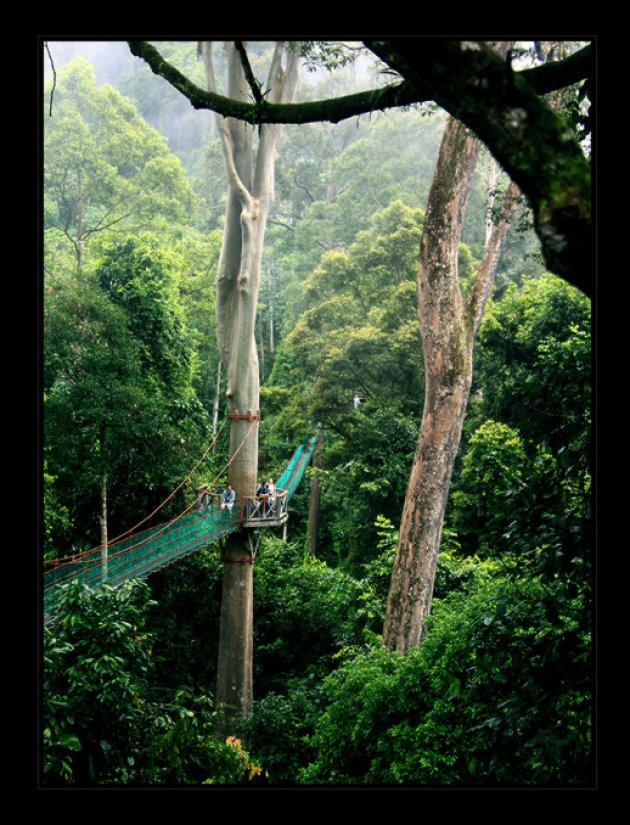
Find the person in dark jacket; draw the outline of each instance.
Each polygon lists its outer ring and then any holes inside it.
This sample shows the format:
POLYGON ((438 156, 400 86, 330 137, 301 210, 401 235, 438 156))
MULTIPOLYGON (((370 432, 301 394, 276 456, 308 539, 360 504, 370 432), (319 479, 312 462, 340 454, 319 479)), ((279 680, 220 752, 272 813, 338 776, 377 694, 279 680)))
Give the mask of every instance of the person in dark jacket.
POLYGON ((235 499, 235 493, 230 484, 228 483, 223 493, 221 503, 221 510, 227 509, 230 510, 232 509, 235 499))
POLYGON ((270 493, 268 482, 264 479, 259 486, 257 492, 258 497, 263 499, 261 508, 263 513, 268 509, 268 505, 267 500, 270 493))

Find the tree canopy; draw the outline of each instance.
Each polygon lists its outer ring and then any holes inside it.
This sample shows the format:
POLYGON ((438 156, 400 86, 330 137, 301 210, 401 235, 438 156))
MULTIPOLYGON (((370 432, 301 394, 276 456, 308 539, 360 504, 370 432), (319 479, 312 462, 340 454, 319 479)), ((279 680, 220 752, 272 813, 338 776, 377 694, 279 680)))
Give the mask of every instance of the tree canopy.
POLYGON ((323 120, 334 122, 363 113, 432 99, 477 134, 530 201, 545 259, 549 268, 591 296, 593 289, 593 238, 591 226, 590 168, 565 121, 541 100, 539 94, 586 80, 592 81, 593 61, 590 44, 557 67, 531 69, 528 73, 513 71, 509 61, 500 57, 488 45, 480 41, 422 38, 422 49, 414 37, 383 41, 369 40, 364 44, 403 78, 403 82, 366 92, 328 100, 290 104, 272 104, 264 96, 253 94, 253 103, 238 101, 201 89, 161 57, 156 48, 144 41, 129 41, 130 50, 187 97, 195 108, 209 108, 227 117, 254 123, 303 123, 323 120))
POLYGON ((57 230, 73 249, 78 265, 82 265, 85 244, 100 233, 141 230, 151 226, 161 216, 171 220, 180 220, 191 211, 192 193, 179 161, 168 149, 162 136, 138 116, 134 106, 109 84, 96 87, 94 70, 80 55, 60 70, 55 89, 55 116, 45 119, 44 152, 44 221, 47 228, 57 230))

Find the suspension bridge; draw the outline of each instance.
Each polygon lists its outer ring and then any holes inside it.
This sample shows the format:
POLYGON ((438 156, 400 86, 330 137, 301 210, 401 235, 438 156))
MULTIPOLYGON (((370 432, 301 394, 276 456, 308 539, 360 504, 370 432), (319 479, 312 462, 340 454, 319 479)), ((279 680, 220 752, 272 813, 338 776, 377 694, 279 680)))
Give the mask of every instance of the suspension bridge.
POLYGON ((162 511, 175 494, 190 478, 216 443, 225 422, 199 461, 186 477, 160 506, 136 525, 106 544, 78 554, 44 562, 44 624, 50 624, 54 619, 60 586, 76 580, 90 587, 97 587, 104 583, 117 587, 127 579, 146 576, 233 532, 245 528, 256 528, 277 526, 285 523, 288 517, 288 504, 302 479, 313 452, 320 428, 319 423, 307 432, 277 480, 275 494, 267 499, 256 497, 240 497, 232 509, 220 509, 220 494, 214 491, 216 483, 232 462, 257 424, 255 419, 243 440, 228 462, 212 482, 197 489, 198 494, 185 510, 174 518, 154 526, 140 528, 162 511))

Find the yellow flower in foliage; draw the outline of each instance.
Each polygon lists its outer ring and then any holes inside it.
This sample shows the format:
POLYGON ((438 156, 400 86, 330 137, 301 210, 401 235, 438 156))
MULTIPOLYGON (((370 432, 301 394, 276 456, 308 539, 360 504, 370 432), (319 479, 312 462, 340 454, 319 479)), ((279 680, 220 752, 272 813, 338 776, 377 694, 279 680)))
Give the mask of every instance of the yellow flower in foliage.
POLYGON ((240 764, 239 768, 243 775, 248 772, 250 781, 255 775, 260 775, 262 772, 262 768, 254 763, 250 761, 248 754, 242 749, 241 740, 233 736, 229 736, 226 740, 226 744, 238 752, 240 764))

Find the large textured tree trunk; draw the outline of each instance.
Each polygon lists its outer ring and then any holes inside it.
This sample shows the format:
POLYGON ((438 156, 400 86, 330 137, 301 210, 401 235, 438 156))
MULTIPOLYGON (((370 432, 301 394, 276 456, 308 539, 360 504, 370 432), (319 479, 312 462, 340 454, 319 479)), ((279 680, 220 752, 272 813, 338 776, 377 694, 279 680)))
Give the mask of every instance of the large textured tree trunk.
POLYGON ((474 341, 491 287, 501 248, 515 208, 518 191, 512 183, 504 199, 500 218, 490 234, 471 298, 465 302, 460 290, 457 268, 457 260, 466 205, 480 144, 457 120, 450 118, 446 125, 427 205, 421 244, 418 277, 418 311, 426 376, 425 401, 422 422, 403 510, 383 632, 383 646, 404 652, 418 645, 424 636, 426 618, 430 611, 444 515, 453 467, 458 449, 472 381, 472 354, 474 341))
MULTIPOLYGON (((259 370, 255 339, 255 322, 265 228, 274 195, 274 170, 276 146, 282 129, 277 125, 261 127, 255 161, 252 128, 244 122, 217 116, 229 186, 222 246, 217 271, 216 304, 216 324, 219 353, 226 372, 230 422, 230 449, 232 457, 238 452, 229 469, 229 480, 236 493, 236 506, 246 496, 255 495, 258 467, 259 370)), ((225 712, 220 730, 227 734, 250 713, 253 699, 252 674, 253 578, 249 550, 251 536, 244 530, 229 536, 226 541, 215 705, 225 712)), ((298 59, 292 55, 287 58, 286 68, 282 67, 283 44, 277 42, 267 83, 273 103, 293 99, 298 77, 298 59)), ((252 92, 247 80, 241 56, 233 43, 225 43, 228 72, 228 95, 244 101, 252 92)), ((208 87, 213 90, 215 86, 210 42, 201 44, 208 87)))

